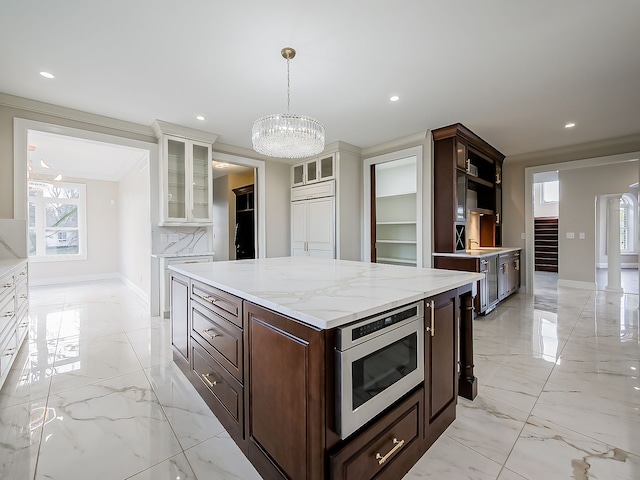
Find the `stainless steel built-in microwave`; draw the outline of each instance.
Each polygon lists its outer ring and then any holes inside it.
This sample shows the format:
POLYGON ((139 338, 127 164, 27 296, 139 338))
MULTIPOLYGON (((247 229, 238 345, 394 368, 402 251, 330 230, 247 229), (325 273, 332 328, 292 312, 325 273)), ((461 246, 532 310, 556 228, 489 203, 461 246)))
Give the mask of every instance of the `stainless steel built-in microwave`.
POLYGON ((415 387, 424 381, 424 323, 422 302, 417 302, 380 315, 356 322, 338 329, 336 351, 336 432, 344 439, 382 412, 415 387))

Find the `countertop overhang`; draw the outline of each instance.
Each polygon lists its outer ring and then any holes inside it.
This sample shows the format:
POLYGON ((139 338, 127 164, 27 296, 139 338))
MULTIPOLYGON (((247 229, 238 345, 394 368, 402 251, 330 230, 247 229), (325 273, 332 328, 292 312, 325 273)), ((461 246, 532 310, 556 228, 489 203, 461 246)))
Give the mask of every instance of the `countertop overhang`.
POLYGON ((10 272, 14 270, 26 262, 28 260, 25 258, 18 259, 0 259, 0 276, 10 272))
POLYGON ((374 263, 304 257, 280 257, 276 258, 173 265, 169 266, 170 270, 225 291, 261 306, 321 329, 331 329, 415 301, 475 282, 485 276, 480 273, 387 265, 374 263))
POLYGON ((447 253, 433 253, 433 256, 447 257, 468 258, 480 258, 497 255, 510 252, 522 250, 522 247, 480 247, 480 248, 457 252, 447 253))

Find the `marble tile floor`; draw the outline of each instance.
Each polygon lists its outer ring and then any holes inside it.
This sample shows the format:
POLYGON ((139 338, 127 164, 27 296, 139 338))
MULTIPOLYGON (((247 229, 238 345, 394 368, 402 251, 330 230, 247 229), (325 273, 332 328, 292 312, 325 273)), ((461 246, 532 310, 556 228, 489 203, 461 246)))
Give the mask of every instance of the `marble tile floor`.
MULTIPOLYGON (((167 320, 148 316, 146 306, 125 286, 115 280, 62 286, 38 287, 30 289, 31 332, 0 393, 0 478, 13 480, 34 479, 196 479, 200 480, 259 479, 257 474, 179 370, 172 364, 167 320)), ((561 288, 545 292, 543 300, 523 294, 512 296, 487 317, 478 317, 474 323, 476 373, 479 380, 479 395, 473 402, 460 398, 455 421, 404 479, 536 480, 541 479, 640 479, 640 344, 637 295, 617 295, 561 288)))

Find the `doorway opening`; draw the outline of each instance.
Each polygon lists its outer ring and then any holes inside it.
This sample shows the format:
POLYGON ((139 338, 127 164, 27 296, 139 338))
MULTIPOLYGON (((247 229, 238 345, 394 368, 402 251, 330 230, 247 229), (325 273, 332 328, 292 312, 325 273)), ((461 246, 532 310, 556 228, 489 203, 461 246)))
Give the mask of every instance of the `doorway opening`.
POLYGON ((255 200, 257 168, 215 159, 213 163, 213 250, 215 254, 214 261, 236 260, 256 258, 256 254, 258 250, 256 204, 255 200))
POLYGON ((155 148, 154 144, 66 127, 21 119, 14 119, 14 138, 15 152, 14 217, 27 219, 27 243, 31 286, 108 279, 120 279, 148 304, 151 290, 151 267, 150 263, 151 241, 151 177, 149 160, 155 148))
POLYGON ((557 291, 558 273, 558 233, 560 186, 557 170, 533 174, 533 188, 534 240, 534 265, 535 289, 534 294, 551 293, 557 291))

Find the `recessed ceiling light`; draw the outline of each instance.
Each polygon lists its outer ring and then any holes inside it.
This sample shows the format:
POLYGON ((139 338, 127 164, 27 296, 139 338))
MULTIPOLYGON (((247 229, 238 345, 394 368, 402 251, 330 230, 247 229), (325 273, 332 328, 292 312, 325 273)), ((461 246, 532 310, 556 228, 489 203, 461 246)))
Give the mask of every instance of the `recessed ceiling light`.
POLYGON ((225 168, 229 167, 229 164, 227 163, 218 163, 214 166, 217 168, 225 168))
POLYGON ((397 102, 400 98, 398 95, 394 95, 389 98, 389 101, 393 102, 397 102))
POLYGON ((576 124, 574 123, 567 123, 565 126, 565 128, 571 128, 575 127, 576 124))
POLYGON ((206 118, 204 116, 200 115, 199 114, 196 118, 197 120, 202 121, 206 120, 206 118))
POLYGON ((63 175, 59 174, 54 178, 55 181, 59 181, 62 180, 62 176, 63 175))
POLYGON ((39 73, 41 74, 40 75, 46 78, 51 79, 55 78, 54 75, 48 72, 44 71, 43 71, 39 73))

